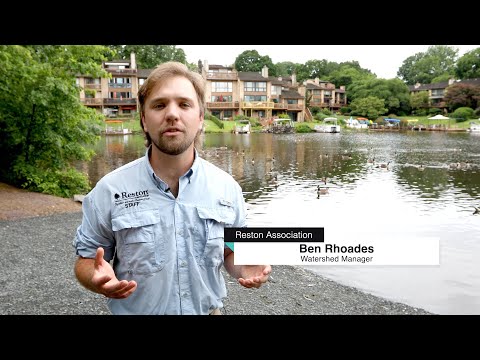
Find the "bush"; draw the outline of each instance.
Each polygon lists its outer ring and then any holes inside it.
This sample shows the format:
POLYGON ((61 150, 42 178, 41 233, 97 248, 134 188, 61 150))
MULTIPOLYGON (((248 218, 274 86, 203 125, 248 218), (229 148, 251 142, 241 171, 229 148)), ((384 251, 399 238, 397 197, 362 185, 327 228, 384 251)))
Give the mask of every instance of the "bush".
POLYGON ((205 119, 213 121, 220 129, 222 129, 224 128, 224 124, 223 123, 220 119, 213 115, 209 113, 206 113, 205 115, 205 119))
POLYGON ((427 110, 425 109, 418 109, 412 112, 412 114, 416 116, 426 116, 427 114, 427 110))
POLYGON ((474 117, 474 111, 472 108, 466 107, 459 107, 461 108, 457 108, 452 114, 451 117, 455 118, 457 122, 463 122, 469 119, 475 118, 474 117))
POLYGON ((299 133, 306 133, 313 132, 313 130, 306 124, 298 124, 300 125, 296 126, 296 132, 299 133))
POLYGON ((431 108, 428 110, 428 114, 434 116, 442 113, 442 110, 439 108, 431 108))

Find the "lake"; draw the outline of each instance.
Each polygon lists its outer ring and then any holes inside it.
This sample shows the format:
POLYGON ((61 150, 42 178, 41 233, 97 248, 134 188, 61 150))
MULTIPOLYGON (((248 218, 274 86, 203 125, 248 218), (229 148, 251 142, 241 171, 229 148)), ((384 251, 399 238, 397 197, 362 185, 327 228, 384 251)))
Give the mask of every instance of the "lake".
MULTIPOLYGON (((390 132, 358 131, 342 129, 342 133, 276 134, 203 134, 201 153, 205 158, 231 174, 241 184, 247 203, 249 225, 261 227, 325 227, 325 238, 334 239, 337 233, 346 229, 385 236, 385 241, 394 236, 439 238, 440 246, 440 266, 341 266, 327 265, 305 266, 319 275, 387 299, 400 302, 439 314, 480 314, 480 215, 474 215, 475 207, 480 206, 480 134, 473 133, 423 132, 390 132), (328 193, 318 196, 316 188, 323 177, 327 178, 328 193), (376 167, 381 163, 388 164, 387 168, 376 167)), ((92 184, 109 171, 143 155, 145 151, 142 135, 103 136, 95 147, 97 154, 93 160, 82 167, 89 175, 92 184)))

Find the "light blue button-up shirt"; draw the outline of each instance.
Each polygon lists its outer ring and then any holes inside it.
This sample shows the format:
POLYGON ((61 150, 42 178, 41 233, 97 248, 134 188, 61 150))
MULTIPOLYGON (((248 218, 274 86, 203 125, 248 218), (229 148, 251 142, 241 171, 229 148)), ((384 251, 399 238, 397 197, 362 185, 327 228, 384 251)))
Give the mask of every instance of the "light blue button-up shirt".
POLYGON ((77 255, 87 258, 94 258, 98 247, 103 247, 105 251, 104 258, 107 262, 113 259, 113 268, 119 280, 136 280, 137 289, 126 299, 108 299, 107 304, 113 314, 208 314, 212 309, 223 307, 222 299, 226 297, 226 286, 220 270, 224 259, 224 227, 246 227, 246 208, 241 188, 231 175, 199 157, 196 150, 194 164, 179 180, 179 191, 176 199, 168 190, 168 185, 155 175, 148 158, 148 148, 146 155, 119 168, 104 176, 83 200, 83 220, 76 233, 73 243, 77 255))

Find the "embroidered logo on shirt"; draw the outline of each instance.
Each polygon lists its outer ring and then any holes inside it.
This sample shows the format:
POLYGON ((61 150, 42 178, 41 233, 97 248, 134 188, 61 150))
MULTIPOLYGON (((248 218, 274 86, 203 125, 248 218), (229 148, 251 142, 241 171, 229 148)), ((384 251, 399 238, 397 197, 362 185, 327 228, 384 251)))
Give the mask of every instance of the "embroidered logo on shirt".
POLYGON ((114 194, 115 202, 114 200, 115 206, 123 206, 126 208, 137 206, 139 205, 141 201, 148 200, 150 197, 148 191, 149 190, 140 190, 142 191, 131 192, 133 193, 128 192, 124 192, 116 193, 114 194))

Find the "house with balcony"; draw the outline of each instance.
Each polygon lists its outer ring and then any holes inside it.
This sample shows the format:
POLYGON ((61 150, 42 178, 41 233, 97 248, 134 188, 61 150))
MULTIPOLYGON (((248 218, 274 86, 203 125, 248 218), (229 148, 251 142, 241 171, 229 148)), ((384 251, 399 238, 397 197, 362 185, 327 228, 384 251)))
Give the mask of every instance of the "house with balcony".
POLYGON ((310 79, 306 80, 299 89, 299 92, 305 96, 309 108, 316 107, 323 109, 326 108, 333 112, 340 110, 341 107, 347 106, 347 98, 345 89, 345 85, 338 88, 332 83, 315 78, 314 80, 310 79))
POLYGON ((82 76, 77 76, 77 83, 81 88, 80 97, 85 106, 91 107, 102 113, 107 117, 131 116, 137 109, 136 98, 139 86, 139 80, 137 66, 136 68, 135 54, 132 53, 129 60, 118 60, 106 61, 101 65, 107 72, 111 74, 111 78, 94 78, 82 76))
MULTIPOLYGON (((281 114, 288 114, 293 121, 301 122, 312 119, 311 114, 305 103, 306 94, 311 94, 310 106, 327 107, 332 110, 337 110, 342 106, 346 106, 346 96, 344 86, 337 90, 333 84, 316 79, 307 81, 303 84, 298 84, 295 75, 284 77, 269 76, 267 66, 263 68, 261 72, 239 72, 232 67, 217 65, 209 65, 207 61, 199 62, 199 71, 206 81, 206 102, 207 110, 220 119, 231 119, 237 115, 244 115, 250 117, 256 117, 260 120, 269 120, 281 114)), ((85 106, 91 107, 102 113, 107 117, 130 117, 137 111, 137 94, 140 87, 151 73, 152 69, 138 69, 136 63, 135 56, 133 52, 128 60, 119 60, 105 61, 102 65, 105 70, 111 74, 111 78, 94 78, 83 76, 77 76, 77 83, 81 88, 80 97, 85 106)))
POLYGON ((448 81, 429 84, 422 84, 418 83, 414 85, 409 86, 410 95, 422 91, 426 91, 428 94, 429 103, 430 107, 435 108, 440 108, 445 114, 448 110, 447 105, 444 99, 447 91, 447 88, 451 85, 459 83, 464 84, 469 84, 477 86, 480 86, 480 78, 476 78, 472 79, 458 80, 453 79, 449 79, 448 81))
POLYGON ((202 75, 207 81, 207 89, 206 93, 207 109, 215 116, 221 119, 230 119, 237 115, 242 115, 259 118, 260 120, 273 118, 281 114, 288 114, 293 121, 304 122, 304 97, 297 91, 291 78, 285 79, 268 76, 268 67, 264 67, 261 72, 239 72, 231 67, 216 65, 209 65, 206 60, 200 68, 202 75))

